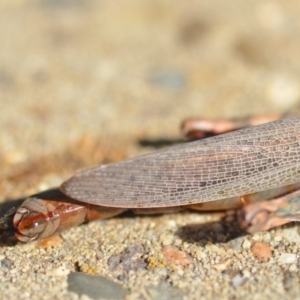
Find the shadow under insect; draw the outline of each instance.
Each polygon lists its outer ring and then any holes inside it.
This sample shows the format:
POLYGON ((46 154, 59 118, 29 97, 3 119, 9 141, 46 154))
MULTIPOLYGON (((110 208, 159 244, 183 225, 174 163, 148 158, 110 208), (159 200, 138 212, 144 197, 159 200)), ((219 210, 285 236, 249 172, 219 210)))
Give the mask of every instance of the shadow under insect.
POLYGON ((187 242, 194 243, 204 246, 209 242, 214 243, 226 243, 239 237, 247 235, 247 233, 239 227, 237 220, 233 220, 227 221, 225 216, 224 218, 218 221, 201 224, 189 224, 180 228, 177 232, 177 235, 183 240, 187 242))

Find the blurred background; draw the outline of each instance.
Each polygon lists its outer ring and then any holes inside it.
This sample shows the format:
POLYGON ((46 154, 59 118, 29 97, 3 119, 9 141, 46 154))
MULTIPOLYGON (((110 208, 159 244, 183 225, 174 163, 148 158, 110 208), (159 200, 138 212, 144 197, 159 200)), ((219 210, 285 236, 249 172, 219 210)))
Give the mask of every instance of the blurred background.
MULTIPOLYGON (((298 107, 300 99, 300 2, 295 0, 242 1, 238 0, 189 1, 175 0, 12 0, 0 2, 0 202, 0 218, 11 205, 19 206, 18 199, 58 185, 80 168, 116 161, 154 150, 159 141, 180 141, 180 123, 188 117, 223 118, 238 118, 254 115, 293 111, 298 107)), ((204 229, 199 224, 213 222, 216 215, 194 213, 155 217, 117 218, 102 222, 96 222, 63 232, 63 244, 42 249, 32 244, 0 247, 0 289, 2 299, 79 299, 67 292, 67 273, 79 270, 81 261, 97 269, 98 274, 128 287, 136 294, 127 299, 147 299, 144 285, 155 286, 161 281, 173 288, 179 287, 188 299, 260 299, 294 299, 299 297, 299 235, 296 227, 233 239, 231 244, 223 241, 237 228, 230 224, 223 227, 218 223, 204 229), (172 269, 156 267, 139 272, 121 273, 108 265, 109 258, 120 253, 130 244, 143 246, 145 263, 160 254, 163 245, 176 244, 183 253, 194 257, 191 266, 172 269), (271 245, 274 257, 267 263, 257 262, 250 252, 251 243, 261 240, 271 245), (186 228, 188 239, 177 231, 186 228)), ((166 293, 163 288, 156 293, 162 299, 183 299, 183 297, 161 297, 166 293)))
MULTIPOLYGON (((42 170, 58 174, 65 170, 68 175, 79 167, 117 160, 152 150, 136 147, 139 139, 180 139, 179 125, 183 119, 192 116, 218 119, 287 111, 297 107, 300 97, 299 75, 300 71, 300 4, 296 1, 253 1, 223 0, 207 1, 151 0, 103 1, 89 0, 13 0, 0 2, 0 142, 1 174, 3 178, 18 178, 18 184, 24 182, 24 176, 42 170)), ((1 199, 16 193, 15 181, 8 189, 6 184, 1 199)), ((52 183, 57 183, 63 178, 59 178, 52 183)))

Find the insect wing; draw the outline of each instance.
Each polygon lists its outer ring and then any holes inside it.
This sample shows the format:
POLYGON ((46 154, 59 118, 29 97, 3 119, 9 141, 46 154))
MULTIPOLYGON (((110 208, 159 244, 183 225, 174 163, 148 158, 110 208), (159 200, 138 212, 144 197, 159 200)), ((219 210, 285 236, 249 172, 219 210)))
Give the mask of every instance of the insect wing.
POLYGON ((294 183, 300 181, 300 148, 299 144, 300 134, 300 117, 292 117, 248 128, 206 139, 175 146, 121 162, 83 170, 62 185, 60 190, 70 197, 84 202, 106 206, 133 208, 160 207, 192 204, 217 200, 248 194, 294 183))

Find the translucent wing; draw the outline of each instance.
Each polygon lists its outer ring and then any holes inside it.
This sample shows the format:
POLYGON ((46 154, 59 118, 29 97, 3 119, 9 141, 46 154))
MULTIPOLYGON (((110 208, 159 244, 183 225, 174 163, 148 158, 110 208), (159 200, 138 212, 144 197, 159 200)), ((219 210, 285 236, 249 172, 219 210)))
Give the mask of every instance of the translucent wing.
POLYGON ((300 117, 298 116, 248 128, 206 139, 180 145, 117 163, 106 165, 84 170, 68 180, 61 187, 62 192, 71 197, 80 201, 104 206, 134 208, 161 207, 183 205, 218 200, 243 195, 290 184, 300 181, 300 117))

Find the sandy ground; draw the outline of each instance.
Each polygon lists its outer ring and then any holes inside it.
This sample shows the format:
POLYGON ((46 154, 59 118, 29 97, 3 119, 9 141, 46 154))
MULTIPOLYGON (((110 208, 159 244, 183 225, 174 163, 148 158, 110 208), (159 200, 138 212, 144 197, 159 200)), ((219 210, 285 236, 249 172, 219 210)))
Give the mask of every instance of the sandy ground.
MULTIPOLYGON (((216 119, 288 111, 298 106, 300 98, 299 74, 300 70, 300 5, 298 1, 240 1, 236 0, 194 1, 189 2, 164 0, 122 1, 44 0, 38 1, 12 0, 0 3, 0 163, 0 197, 2 214, 12 203, 29 195, 58 185, 80 168, 119 160, 155 150, 157 144, 168 144, 181 138, 179 128, 181 121, 189 116, 200 116, 216 119)), ((234 224, 217 222, 219 215, 190 213, 148 217, 125 216, 81 226, 64 232, 62 236, 63 241, 54 246, 43 248, 37 243, 11 245, 3 242, 0 249, 0 299, 89 299, 68 290, 68 275, 76 271, 101 276, 122 286, 127 294, 127 299, 157 299, 161 297, 178 299, 299 299, 299 241, 298 226, 294 225, 253 235, 239 236, 234 224), (270 259, 265 262, 255 258, 251 249, 258 241, 271 250, 270 259), (126 249, 134 252, 138 267, 126 267, 115 259, 126 249)))

